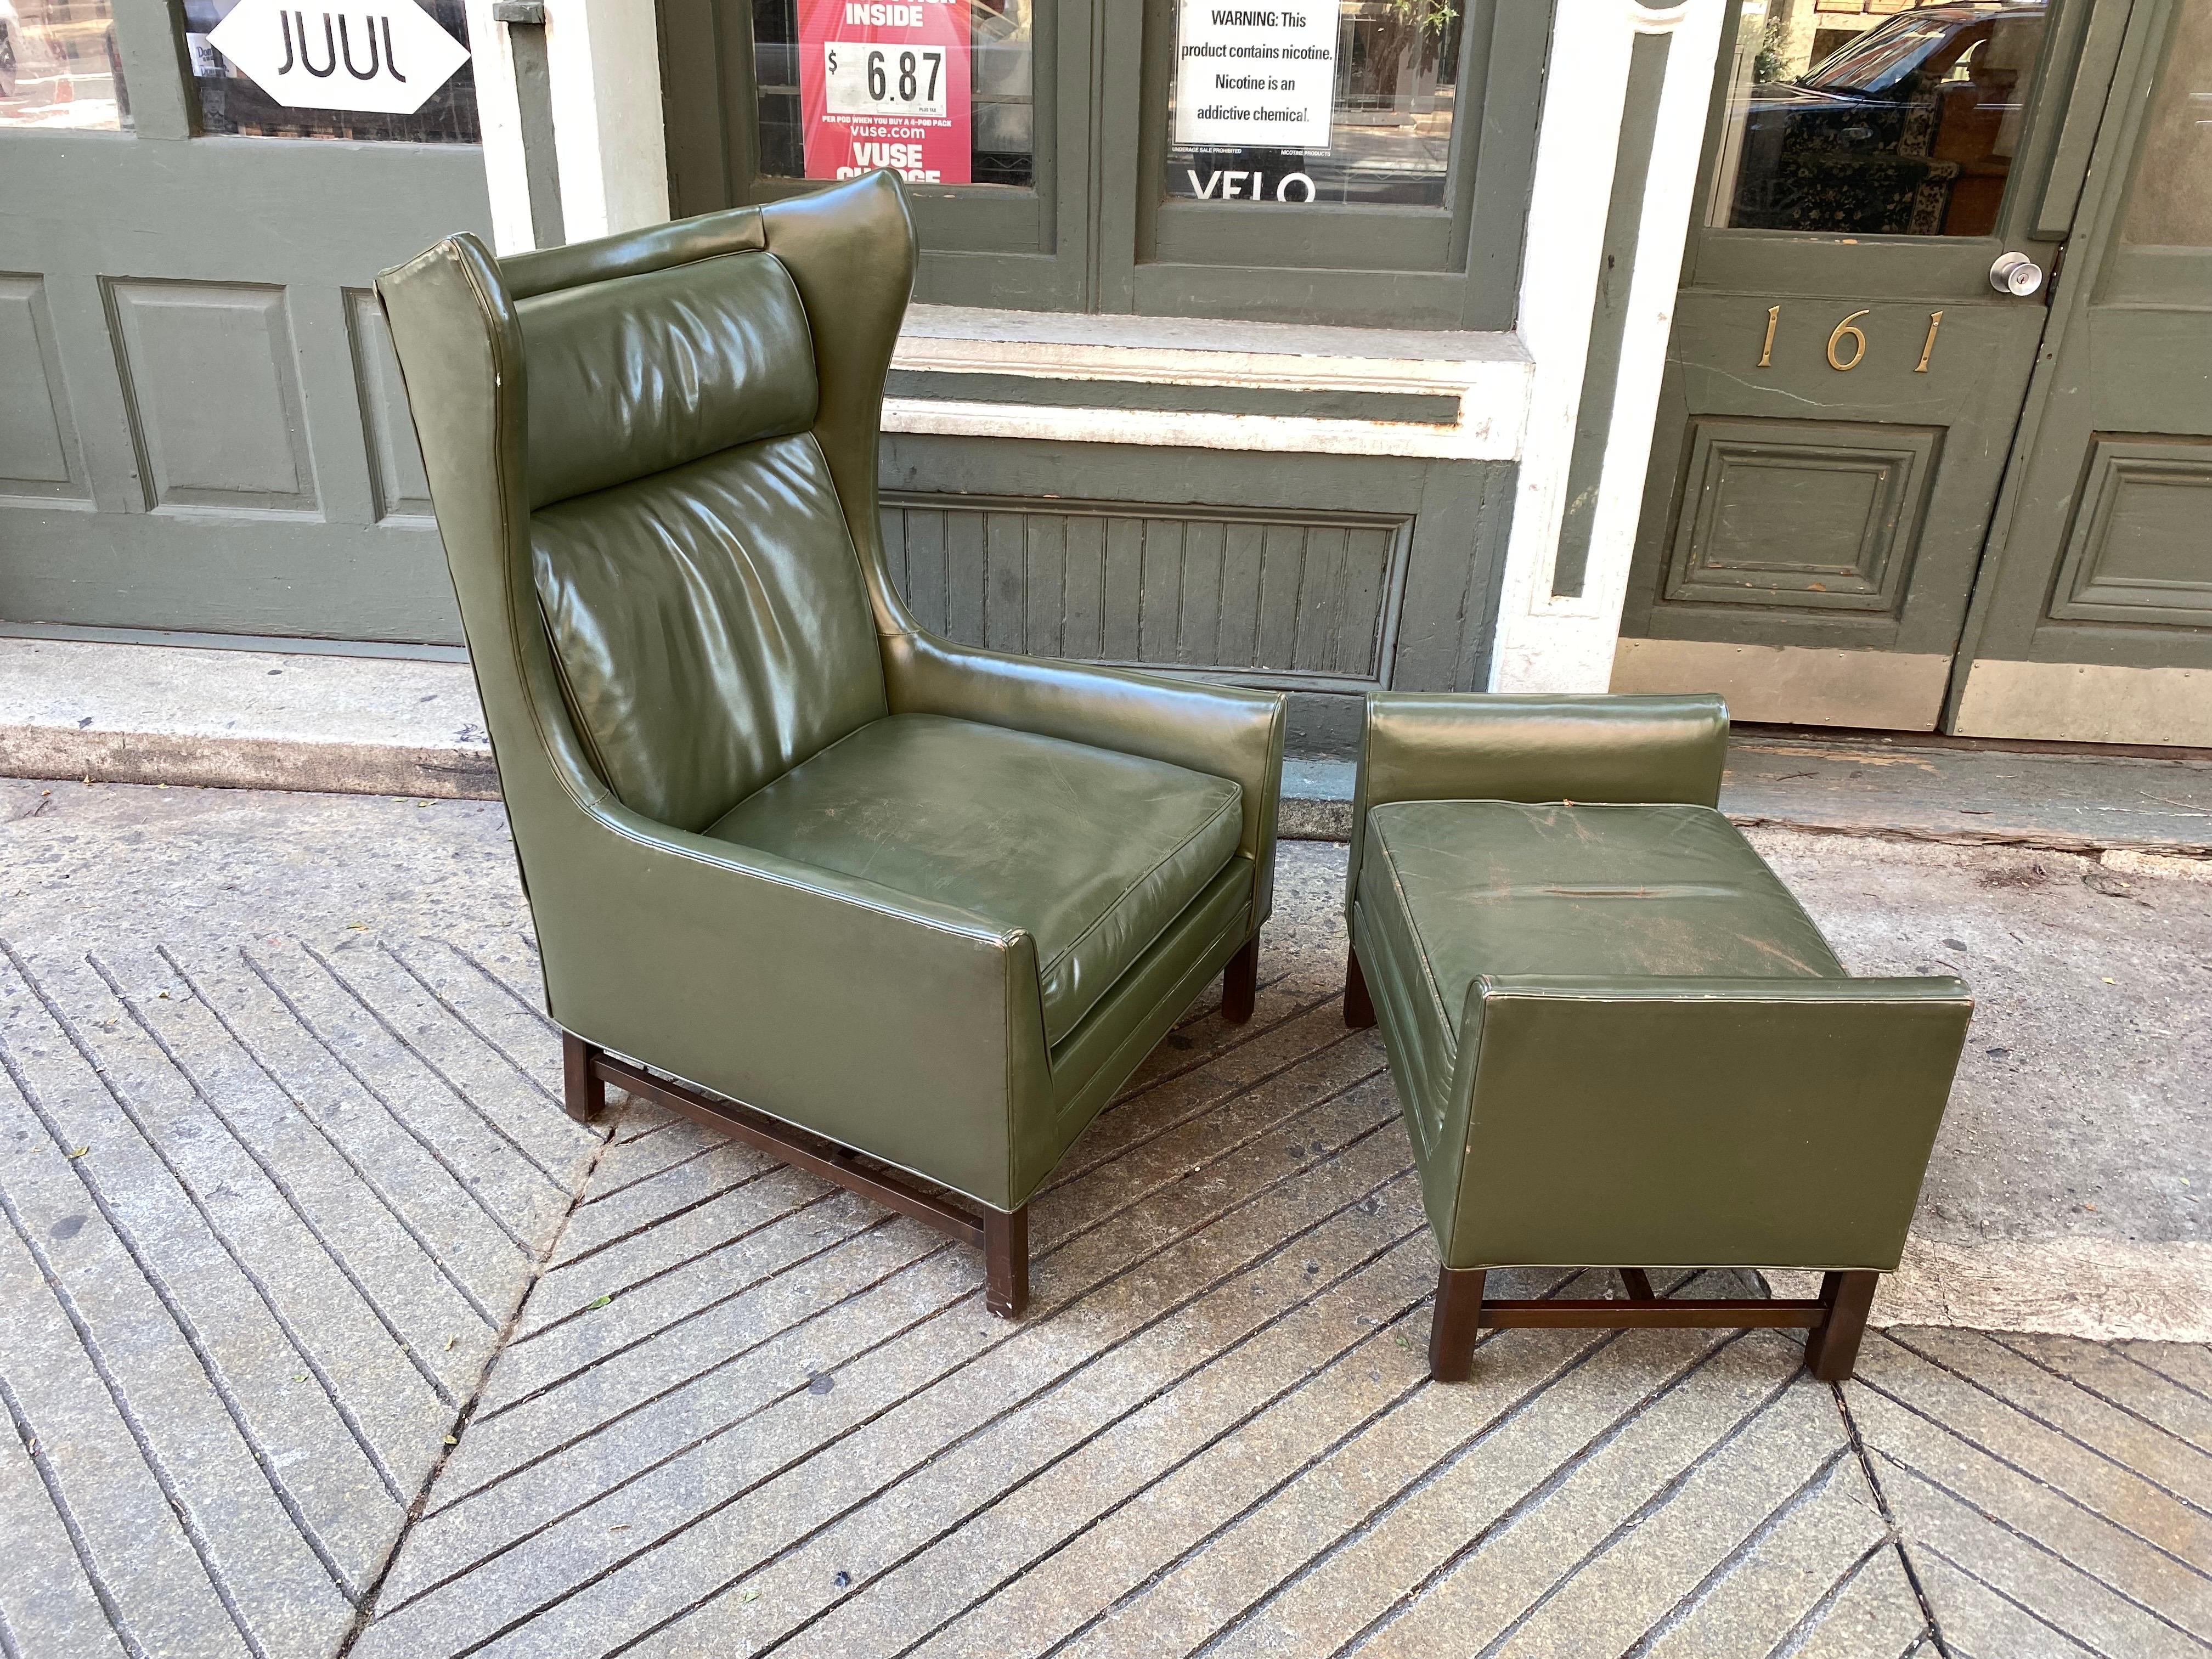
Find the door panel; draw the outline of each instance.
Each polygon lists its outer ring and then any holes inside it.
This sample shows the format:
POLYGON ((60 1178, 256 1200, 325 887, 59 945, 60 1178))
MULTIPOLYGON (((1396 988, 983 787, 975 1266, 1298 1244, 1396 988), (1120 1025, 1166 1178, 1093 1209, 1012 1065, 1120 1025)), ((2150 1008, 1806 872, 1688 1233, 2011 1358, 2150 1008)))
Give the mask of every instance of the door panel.
POLYGON ((2046 317, 2041 299, 1996 293, 1988 274, 1998 252, 2021 249, 2047 268, 2056 245, 2038 229, 2091 9, 2085 0, 1862 5, 1849 0, 1747 0, 1738 39, 1724 47, 1705 159, 1702 212, 1680 295, 1613 681, 1616 690, 1726 690, 1739 720, 1931 729, 1937 724, 1988 526, 2046 317))
POLYGON ((53 328, 43 278, 38 276, 0 276, 0 383, 12 388, 9 397, 0 400, 0 494, 85 502, 89 494, 54 343, 53 328))
POLYGON ((1668 603, 1764 605, 1779 600, 1806 610, 1895 614, 1942 433, 1937 428, 1856 427, 1781 420, 1729 422, 1700 417, 1691 422, 1686 511, 1680 515, 1663 592, 1668 603), (1779 542, 1769 526, 1786 521, 1800 526, 1795 538, 1779 542))
POLYGON ((1933 729, 2044 318, 2039 306, 1779 297, 1771 291, 1747 295, 1685 292, 1678 307, 1613 684, 1617 690, 1705 690, 1725 664, 1739 720, 1933 729), (1869 651, 1914 659, 1879 671, 1849 654, 1869 651), (1829 356, 1832 336, 1851 316, 1865 345, 1846 337, 1829 356), (1678 649, 1653 653, 1639 639, 1671 641, 1678 649), (1778 307, 1771 352, 1765 331, 1778 307))
POLYGON ((146 508, 218 507, 240 513, 313 514, 319 507, 312 460, 307 446, 302 395, 283 289, 270 285, 158 282, 107 278, 103 283, 127 417, 137 454, 146 508), (210 419, 209 393, 222 387, 222 419, 210 419))
POLYGON ((354 289, 346 291, 347 320, 355 384, 360 395, 362 421, 368 442, 374 517, 378 524, 418 530, 434 528, 425 470, 384 313, 373 289, 354 289))
POLYGON ((2212 440, 2185 443, 2098 434, 2093 441, 2081 500, 2063 553, 2049 615, 2054 621, 2106 622, 2193 627, 2212 625, 2212 563, 2204 557, 2203 540, 2212 522, 2212 440))
POLYGON ((2082 217, 2019 447, 2017 486, 1997 518, 1977 599, 1972 661, 1960 695, 1955 729, 1978 735, 2212 745, 2212 0, 2139 0, 2083 198, 2082 217))
MULTIPOLYGON (((451 643, 459 630, 397 370, 370 287, 377 272, 454 231, 490 232, 481 148, 459 138, 474 131, 473 86, 465 66, 413 117, 277 110, 201 40, 185 59, 180 25, 198 33, 230 9, 229 0, 112 0, 117 31, 167 41, 137 70, 103 131, 59 126, 52 109, 82 110, 96 100, 52 106, 0 99, 0 214, 9 228, 0 296, 0 623, 451 643)), ((465 34, 458 0, 434 0, 441 27, 465 34)), ((41 4, 32 15, 61 17, 66 8, 41 4)))

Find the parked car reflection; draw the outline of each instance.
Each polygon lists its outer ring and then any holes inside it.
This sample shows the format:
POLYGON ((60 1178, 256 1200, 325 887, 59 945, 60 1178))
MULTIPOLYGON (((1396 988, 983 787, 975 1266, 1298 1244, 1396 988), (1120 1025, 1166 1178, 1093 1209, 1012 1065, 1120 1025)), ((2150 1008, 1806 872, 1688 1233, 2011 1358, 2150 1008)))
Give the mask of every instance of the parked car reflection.
MULTIPOLYGON (((1980 236, 1992 234, 2018 140, 2047 15, 2044 0, 1950 0, 1899 14, 1864 32, 1794 79, 1762 78, 1737 94, 1724 168, 1734 164, 1726 222, 1731 227, 1875 234, 1980 236)), ((1771 74, 1772 52, 1761 52, 1758 67, 1771 74)))
POLYGON ((115 44, 108 0, 75 4, 61 0, 0 0, 0 126, 112 131, 130 125, 129 103, 115 44))

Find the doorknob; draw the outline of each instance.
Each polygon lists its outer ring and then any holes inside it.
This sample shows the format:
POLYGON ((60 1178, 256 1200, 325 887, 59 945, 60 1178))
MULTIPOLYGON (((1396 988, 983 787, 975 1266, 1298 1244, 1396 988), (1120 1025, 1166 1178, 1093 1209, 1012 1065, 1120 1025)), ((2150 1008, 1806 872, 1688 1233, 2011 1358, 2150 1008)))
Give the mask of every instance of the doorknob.
POLYGON ((1996 290, 2019 297, 2028 297, 2037 293, 2043 285, 2045 274, 2042 268, 2025 254, 2018 252, 2008 252, 2000 255, 1990 266, 1990 283, 1996 290))

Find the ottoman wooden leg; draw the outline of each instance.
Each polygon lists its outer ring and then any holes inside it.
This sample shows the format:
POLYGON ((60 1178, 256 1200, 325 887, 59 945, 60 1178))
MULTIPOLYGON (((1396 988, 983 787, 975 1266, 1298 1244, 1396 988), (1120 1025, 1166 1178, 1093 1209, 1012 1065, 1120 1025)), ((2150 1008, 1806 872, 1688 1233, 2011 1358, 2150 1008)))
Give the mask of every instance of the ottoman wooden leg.
POLYGON ((1347 950, 1344 1004, 1344 1020, 1348 1028, 1366 1029, 1377 1024, 1376 1017, 1359 962, 1355 950, 1347 950))
POLYGON ((592 1065, 603 1051, 570 1033, 563 1032, 564 1106, 567 1115, 580 1124, 594 1124, 604 1115, 607 1104, 606 1084, 593 1073, 592 1065))
POLYGON ((1259 939, 1255 935, 1230 960, 1224 970, 1221 1017, 1229 1024, 1242 1024, 1251 1019, 1255 1006, 1259 939))
POLYGON ((1486 1273, 1484 1269, 1440 1268, 1433 1314, 1429 1354, 1431 1380, 1439 1382, 1465 1382, 1471 1371, 1473 1350, 1479 1330, 1486 1273))
POLYGON ((1874 1271, 1830 1272, 1824 1276, 1820 1301, 1826 1312, 1822 1323, 1808 1331, 1805 1352, 1804 1365, 1819 1380, 1836 1383, 1850 1378, 1879 1277, 1874 1271))
POLYGON ((1026 1205, 1010 1212, 987 1208, 983 1212, 986 1263, 986 1304, 989 1312, 1002 1318, 1019 1319, 1025 1311, 1029 1295, 1028 1220, 1026 1205))

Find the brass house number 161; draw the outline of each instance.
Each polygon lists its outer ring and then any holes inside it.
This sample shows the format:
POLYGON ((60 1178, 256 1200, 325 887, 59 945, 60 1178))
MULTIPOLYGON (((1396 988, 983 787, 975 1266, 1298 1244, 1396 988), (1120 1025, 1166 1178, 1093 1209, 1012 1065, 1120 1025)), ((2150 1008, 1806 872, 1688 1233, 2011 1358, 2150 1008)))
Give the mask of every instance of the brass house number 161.
MULTIPOLYGON (((1869 346, 1866 335, 1857 325, 1858 319, 1870 314, 1870 307, 1853 312, 1838 323, 1826 339, 1826 356, 1831 368, 1845 373, 1859 366, 1869 346)), ((1756 366, 1762 368, 1771 367, 1771 358, 1782 308, 1778 305, 1768 307, 1765 332, 1756 366)), ((1944 313, 1941 309, 1931 312, 1914 373, 1927 373, 1936 338, 1944 313)))

